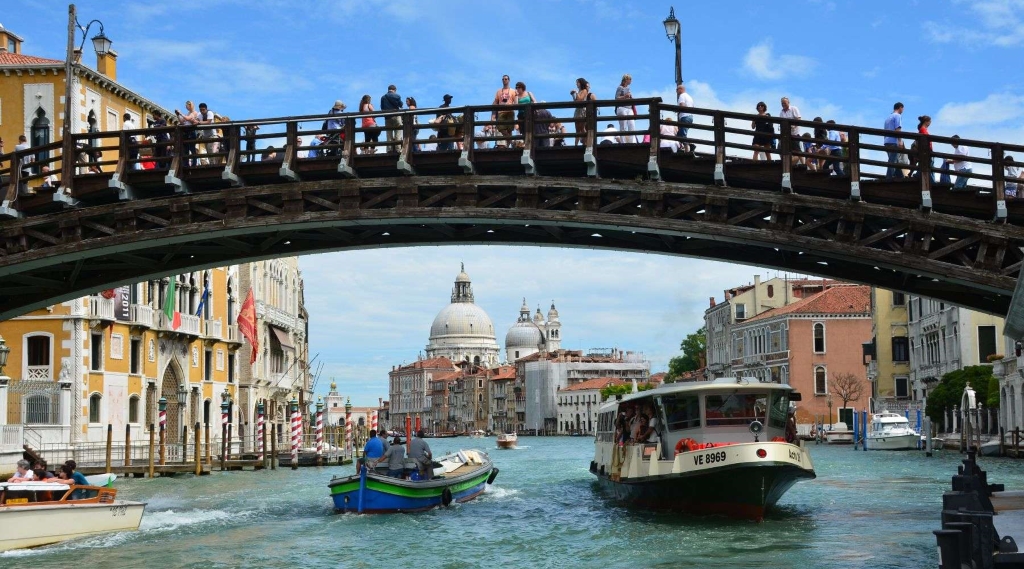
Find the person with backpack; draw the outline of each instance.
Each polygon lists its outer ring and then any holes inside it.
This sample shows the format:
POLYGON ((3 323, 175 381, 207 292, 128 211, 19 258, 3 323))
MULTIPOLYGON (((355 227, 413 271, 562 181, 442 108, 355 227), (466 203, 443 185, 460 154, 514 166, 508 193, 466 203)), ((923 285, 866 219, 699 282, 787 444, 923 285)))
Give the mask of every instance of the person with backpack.
POLYGON ((322 129, 328 131, 325 144, 334 146, 323 151, 325 156, 339 156, 341 151, 339 147, 344 140, 344 119, 340 118, 347 106, 340 100, 336 100, 334 104, 327 114, 332 116, 323 122, 322 129))
MULTIPOLYGON (((437 129, 437 135, 438 139, 437 146, 437 151, 449 151, 455 148, 454 142, 446 139, 454 136, 456 131, 454 118, 450 113, 444 112, 439 112, 436 116, 434 123, 438 125, 437 129)), ((445 94, 440 108, 450 108, 453 97, 449 94, 445 94)))

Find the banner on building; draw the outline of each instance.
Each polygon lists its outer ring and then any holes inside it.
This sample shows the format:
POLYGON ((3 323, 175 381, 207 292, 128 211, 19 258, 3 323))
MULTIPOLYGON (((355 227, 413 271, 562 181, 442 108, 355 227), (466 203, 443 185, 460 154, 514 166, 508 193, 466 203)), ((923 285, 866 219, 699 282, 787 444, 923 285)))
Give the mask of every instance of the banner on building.
POLYGON ((252 348, 250 363, 251 366, 256 360, 258 351, 258 338, 256 326, 256 312, 253 291, 251 287, 248 293, 238 315, 237 320, 238 330, 249 342, 252 348))
POLYGON ((114 299, 115 303, 114 312, 115 319, 119 321, 130 321, 130 306, 131 302, 130 293, 130 286, 121 286, 116 289, 114 299))

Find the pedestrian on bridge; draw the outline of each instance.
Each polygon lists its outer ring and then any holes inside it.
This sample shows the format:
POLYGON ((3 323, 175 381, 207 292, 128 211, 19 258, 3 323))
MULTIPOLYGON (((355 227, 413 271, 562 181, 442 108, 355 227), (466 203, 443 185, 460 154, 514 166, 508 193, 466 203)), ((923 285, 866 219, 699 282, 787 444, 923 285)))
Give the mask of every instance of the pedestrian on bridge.
MULTIPOLYGON (((622 117, 632 117, 636 115, 635 107, 632 103, 632 95, 629 87, 633 79, 630 74, 624 74, 618 87, 615 92, 615 99, 619 101, 621 106, 616 106, 615 111, 616 115, 622 117)), ((630 118, 619 118, 619 130, 622 132, 632 133, 635 129, 635 120, 630 118)), ((637 141, 635 134, 619 135, 619 143, 636 143, 637 141)))
POLYGON ((761 160, 762 155, 766 161, 770 160, 770 150, 772 149, 775 136, 774 125, 767 119, 771 116, 767 112, 767 105, 763 102, 758 102, 756 106, 758 117, 752 121, 752 127, 756 133, 753 138, 752 145, 754 148, 753 159, 756 161, 761 160))
MULTIPOLYGON (((401 117, 397 115, 390 115, 385 118, 385 125, 387 129, 387 141, 392 144, 388 144, 388 152, 397 152, 399 147, 398 142, 402 141, 402 121, 401 117)), ((397 92, 397 87, 392 84, 388 86, 387 92, 381 97, 380 106, 380 110, 384 112, 397 111, 401 110, 403 106, 403 102, 401 97, 397 92)))
MULTIPOLYGON (((576 137, 575 141, 575 145, 586 144, 587 121, 586 123, 587 111, 586 107, 581 106, 575 109, 574 113, 576 137)), ((581 77, 576 80, 576 89, 569 92, 575 102, 584 102, 593 98, 588 81, 581 77)))
MULTIPOLYGON (((677 86, 676 90, 677 96, 677 106, 684 108, 690 108, 694 107, 694 100, 687 92, 684 84, 681 81, 677 86)), ((677 117, 679 124, 678 132, 680 137, 687 138, 689 129, 687 126, 693 123, 693 115, 687 111, 680 110, 677 117)), ((684 152, 693 152, 695 147, 684 142, 681 147, 684 152)))
MULTIPOLYGON (((371 116, 364 116, 361 120, 361 127, 363 128, 364 142, 369 143, 371 142, 377 144, 381 130, 378 126, 375 118, 371 116)), ((364 114, 373 113, 375 110, 372 103, 370 94, 365 94, 361 99, 359 105, 359 113, 364 114)), ((375 154, 377 146, 367 146, 362 149, 362 154, 375 154)))
MULTIPOLYGON (((185 156, 196 155, 196 146, 194 142, 190 142, 196 138, 196 129, 192 127, 199 122, 199 115, 196 111, 192 100, 185 101, 185 106, 187 113, 183 114, 177 109, 174 111, 180 126, 183 127, 183 137, 186 142, 183 144, 185 156)), ((189 166, 194 165, 191 160, 188 160, 189 166)))
MULTIPOLYGON (((496 128, 497 132, 507 139, 504 141, 495 141, 495 147, 503 147, 508 146, 510 137, 511 137, 514 123, 514 112, 511 110, 505 110, 499 109, 491 113, 491 121, 497 121, 496 128)), ((494 99, 491 105, 502 106, 511 106, 516 104, 515 92, 510 88, 510 78, 507 74, 502 76, 502 88, 497 91, 494 99)))
POLYGON ((900 157, 904 155, 899 151, 904 149, 903 141, 897 135, 902 129, 902 114, 905 106, 900 102, 894 103, 893 112, 886 120, 884 124, 884 129, 888 131, 893 131, 894 134, 885 136, 883 142, 887 150, 888 162, 890 165, 887 170, 886 177, 887 180, 897 179, 901 181, 904 177, 902 168, 898 167, 900 157))
POLYGON ((1018 193, 1020 189, 1020 185, 1024 180, 1021 173, 1021 167, 1017 164, 1012 156, 1008 156, 1004 159, 1005 177, 1004 175, 1005 185, 1004 196, 1009 199, 1014 199, 1018 197, 1018 193))
MULTIPOLYGON (((779 117, 785 119, 799 120, 803 119, 797 106, 791 105, 788 97, 782 97, 780 102, 781 104, 781 109, 779 113, 779 117)), ((801 130, 799 126, 795 125, 791 125, 790 130, 790 135, 793 141, 790 148, 799 150, 801 148, 799 140, 801 136, 801 130)), ((791 160, 793 165, 806 163, 803 157, 796 156, 792 156, 791 160)), ((780 131, 780 136, 785 135, 780 131)))

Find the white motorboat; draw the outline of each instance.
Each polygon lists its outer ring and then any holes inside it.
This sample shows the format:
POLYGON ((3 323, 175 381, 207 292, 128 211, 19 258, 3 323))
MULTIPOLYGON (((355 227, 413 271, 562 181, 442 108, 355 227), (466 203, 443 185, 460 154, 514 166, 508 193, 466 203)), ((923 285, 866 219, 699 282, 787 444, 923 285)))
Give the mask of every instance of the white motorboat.
POLYGON ((816 477, 808 452, 799 445, 786 442, 785 435, 790 402, 801 399, 789 384, 763 383, 754 378, 723 378, 714 381, 672 383, 610 401, 600 407, 595 438, 595 456, 589 467, 604 490, 626 505, 643 509, 700 514, 719 514, 733 517, 760 520, 794 483, 816 477), (652 412, 659 426, 648 442, 623 442, 620 413, 631 409, 644 413, 652 412))
POLYGON ((848 425, 844 422, 837 422, 831 425, 830 424, 830 429, 826 430, 824 437, 827 444, 853 444, 854 440, 854 435, 853 431, 849 429, 848 425))
POLYGON ((486 432, 482 430, 475 430, 470 432, 470 437, 473 438, 485 438, 486 436, 486 432))
POLYGON ((867 437, 867 450, 905 450, 918 449, 921 438, 920 434, 909 426, 909 421, 905 416, 891 412, 881 412, 873 415, 867 437))
POLYGON ((498 449, 512 449, 516 448, 518 439, 517 434, 513 432, 514 433, 503 433, 498 435, 496 443, 498 449))
POLYGON ((116 490, 112 488, 45 482, 0 483, 0 546, 0 551, 35 547, 93 535, 138 530, 146 503, 116 500, 116 490))

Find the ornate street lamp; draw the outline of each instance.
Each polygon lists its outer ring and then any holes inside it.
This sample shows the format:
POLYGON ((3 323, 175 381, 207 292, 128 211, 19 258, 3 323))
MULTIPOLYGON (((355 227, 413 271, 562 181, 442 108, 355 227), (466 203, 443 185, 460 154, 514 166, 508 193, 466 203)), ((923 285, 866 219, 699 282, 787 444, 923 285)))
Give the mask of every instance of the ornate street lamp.
POLYGON ((682 84, 681 63, 681 25, 679 20, 674 16, 674 7, 671 7, 669 16, 663 22, 668 40, 675 42, 675 77, 676 85, 682 84))
POLYGON ((1 335, 0 337, 0 376, 4 376, 3 370, 6 367, 10 351, 10 349, 1 335))
POLYGON ((72 103, 73 73, 76 29, 82 32, 82 40, 77 51, 82 50, 92 24, 99 24, 99 32, 91 39, 97 56, 107 55, 110 51, 112 42, 109 38, 105 36, 103 23, 96 19, 89 21, 84 27, 78 22, 75 4, 70 4, 69 11, 67 47, 65 65, 65 85, 62 158, 61 175, 61 185, 69 189, 73 173, 74 158, 76 154, 72 137, 72 103))
POLYGON ((829 413, 830 425, 829 430, 832 430, 833 426, 833 418, 832 414, 833 400, 831 394, 828 394, 826 400, 827 405, 829 409, 829 413))

